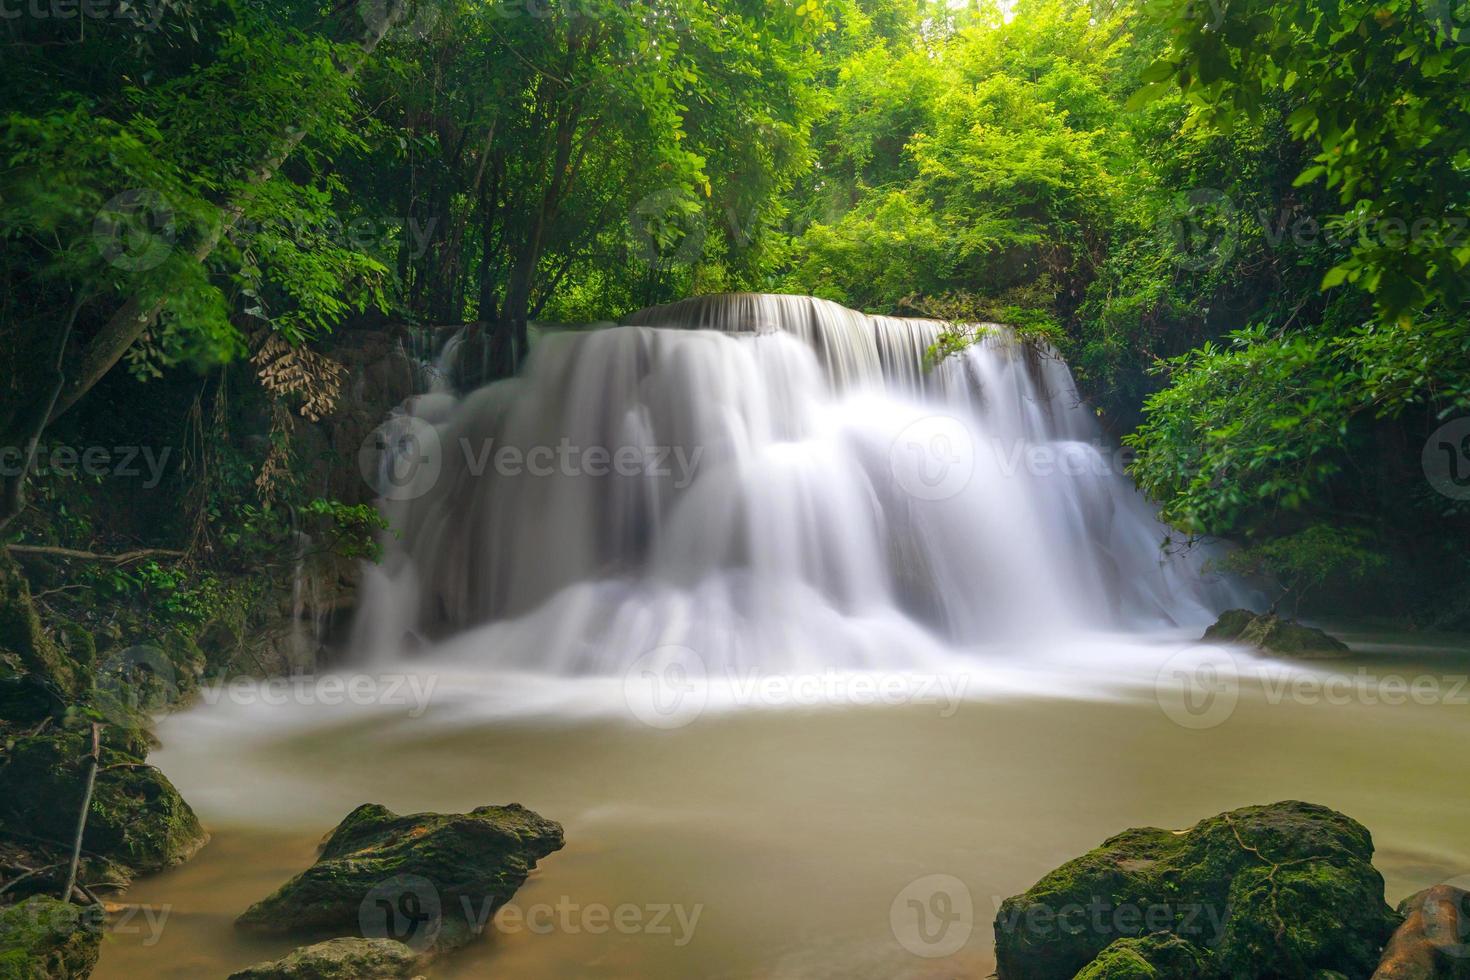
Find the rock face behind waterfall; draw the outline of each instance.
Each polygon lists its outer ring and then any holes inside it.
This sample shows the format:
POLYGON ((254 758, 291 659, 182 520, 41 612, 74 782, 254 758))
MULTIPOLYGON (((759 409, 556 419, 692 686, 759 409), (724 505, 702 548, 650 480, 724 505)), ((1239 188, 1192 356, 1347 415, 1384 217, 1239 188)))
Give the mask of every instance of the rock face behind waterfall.
POLYGON ((994 922, 999 980, 1057 980, 1138 977, 1228 977, 1234 979, 1339 975, 1357 980, 1369 978, 1398 919, 1383 901, 1384 881, 1370 863, 1374 848, 1368 830, 1352 819, 1319 805, 1292 801, 1240 809, 1212 817, 1183 832, 1139 827, 1111 837, 1095 850, 1056 869, 1023 894, 1004 901, 994 922))
POLYGON ((377 804, 364 804, 348 815, 329 837, 316 864, 249 909, 236 920, 240 928, 261 933, 354 936, 400 940, 419 953, 451 949, 467 943, 524 881, 538 860, 564 846, 562 827, 517 804, 480 807, 466 814, 419 814, 400 816, 377 804))

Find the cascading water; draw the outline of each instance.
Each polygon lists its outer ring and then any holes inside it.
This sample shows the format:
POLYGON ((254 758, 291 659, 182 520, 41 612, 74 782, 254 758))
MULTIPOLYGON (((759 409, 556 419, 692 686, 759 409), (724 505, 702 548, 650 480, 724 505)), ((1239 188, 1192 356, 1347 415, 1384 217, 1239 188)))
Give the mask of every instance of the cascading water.
POLYGON ((935 321, 868 316, 808 297, 732 294, 701 297, 636 313, 621 326, 548 333, 537 342, 522 375, 458 397, 440 393, 418 398, 387 426, 388 443, 408 450, 383 459, 385 511, 395 530, 382 565, 370 570, 355 634, 359 650, 380 660, 428 642, 494 669, 556 675, 617 675, 651 650, 673 645, 695 651, 711 671, 901 670, 934 667, 964 653, 1084 630, 1136 630, 1201 623, 1235 598, 1233 586, 1204 574, 1200 552, 1171 556, 1160 549, 1166 532, 1107 449, 1064 364, 991 327, 979 343, 929 369, 925 355, 943 328, 935 321))

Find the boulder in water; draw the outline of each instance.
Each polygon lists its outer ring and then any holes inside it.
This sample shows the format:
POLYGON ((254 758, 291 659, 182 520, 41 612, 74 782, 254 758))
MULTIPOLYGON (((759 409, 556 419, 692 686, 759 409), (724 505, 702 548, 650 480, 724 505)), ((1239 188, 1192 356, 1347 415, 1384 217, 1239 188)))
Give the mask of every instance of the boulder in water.
POLYGON ((1221 614, 1216 623, 1207 629, 1202 639, 1209 642, 1242 643, 1266 652, 1289 657, 1312 658, 1326 658, 1346 656, 1351 652, 1347 645, 1324 631, 1270 614, 1258 614, 1245 609, 1231 609, 1221 614))
POLYGON ((34 896, 0 911, 0 976, 8 980, 69 980, 88 977, 98 960, 105 916, 100 906, 84 907, 41 896, 34 896))
POLYGON ((424 813, 400 816, 377 804, 364 804, 350 813, 328 838, 317 863, 250 908, 236 920, 242 929, 271 934, 307 933, 396 938, 419 952, 453 949, 471 940, 522 884, 538 860, 564 846, 562 826, 517 804, 479 807, 467 814, 424 813))
MULTIPOLYGON (((209 839, 195 814, 160 770, 141 761, 141 755, 126 750, 127 740, 105 739, 82 844, 90 854, 104 857, 134 872, 153 872, 187 861, 209 839)), ((68 849, 74 835, 84 787, 85 761, 91 750, 87 737, 79 732, 62 732, 16 738, 0 774, 0 824, 28 837, 68 849)), ((132 744, 130 749, 146 751, 146 745, 132 744)))
POLYGON ((1448 885, 1437 885, 1405 899, 1397 908, 1404 920, 1389 942, 1372 980, 1470 980, 1470 892, 1448 885))
MULTIPOLYGON (((1373 849, 1370 833, 1354 820, 1321 806, 1292 801, 1225 812, 1183 831, 1136 827, 1108 839, 1099 848, 1052 871, 1024 894, 1005 900, 995 920, 997 972, 1001 980, 1070 980, 1119 940, 1168 933, 1203 951, 1209 967, 1194 975, 1238 978, 1309 977, 1330 970, 1349 978, 1368 978, 1398 919, 1383 901, 1383 879, 1370 863, 1373 849)), ((1096 967, 1098 977, 1129 976, 1115 971, 1132 964, 1138 976, 1173 977, 1163 956, 1163 936, 1149 944, 1118 947, 1096 967)), ((1177 947, 1173 963, 1190 953, 1177 947)))
POLYGON ((300 948, 283 958, 254 965, 231 974, 228 980, 400 980, 414 976, 418 956, 408 946, 395 940, 379 938, 339 938, 300 948))

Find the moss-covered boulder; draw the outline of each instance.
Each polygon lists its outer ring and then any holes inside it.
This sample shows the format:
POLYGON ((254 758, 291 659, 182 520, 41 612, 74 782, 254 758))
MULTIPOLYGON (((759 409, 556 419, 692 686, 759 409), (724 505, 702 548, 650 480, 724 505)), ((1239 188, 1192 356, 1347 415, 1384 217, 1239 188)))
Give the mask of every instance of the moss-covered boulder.
POLYGON ((0 549, 0 669, 12 676, 29 674, 53 686, 65 695, 78 696, 87 686, 89 675, 85 665, 76 661, 44 630, 31 598, 28 583, 12 560, 0 549))
POLYGON ((0 980, 66 980, 88 977, 98 960, 105 916, 100 906, 84 907, 35 895, 23 902, 0 909, 0 980))
MULTIPOLYGON (((176 865, 192 856, 208 839, 195 814, 162 772, 120 749, 104 740, 83 842, 84 849, 139 872, 152 872, 176 865)), ((0 824, 27 836, 70 848, 84 789, 85 761, 91 749, 88 737, 78 732, 62 732, 19 738, 0 761, 0 824)))
POLYGON ((1141 937, 1115 940, 1076 975, 1075 980, 1190 980, 1209 975, 1211 968, 1210 954, 1189 942, 1169 933, 1159 933, 1141 937))
POLYGON ((237 926, 256 932, 382 937, 402 940, 417 951, 455 948, 482 930, 495 910, 510 898, 540 859, 564 846, 562 826, 519 805, 480 807, 466 814, 419 814, 400 816, 377 804, 364 804, 349 814, 327 839, 317 863, 238 917, 237 926))
POLYGON ((1245 609, 1232 609, 1222 613, 1217 622, 1207 629, 1202 639, 1207 642, 1238 643, 1280 656, 1304 658, 1332 658, 1346 656, 1352 652, 1347 645, 1324 631, 1270 614, 1257 614, 1245 609))
POLYGON ((391 939, 339 938, 300 948, 283 958, 255 965, 231 974, 228 980, 399 980, 416 976, 417 954, 403 943, 391 939))
POLYGON ((1183 832, 1144 827, 1128 830, 1045 876, 1027 892, 1003 902, 995 921, 998 976, 1031 980, 1069 980, 1118 939, 1167 932, 1209 953, 1210 975, 1235 979, 1308 976, 1331 970, 1350 978, 1367 978, 1398 919, 1383 901, 1383 879, 1371 865, 1372 838, 1361 824, 1322 806, 1291 801, 1240 809, 1209 818, 1183 832))
POLYGON ((1419 892, 1400 903, 1398 911, 1405 919, 1387 945, 1373 980, 1470 980, 1470 892, 1443 884, 1419 892))

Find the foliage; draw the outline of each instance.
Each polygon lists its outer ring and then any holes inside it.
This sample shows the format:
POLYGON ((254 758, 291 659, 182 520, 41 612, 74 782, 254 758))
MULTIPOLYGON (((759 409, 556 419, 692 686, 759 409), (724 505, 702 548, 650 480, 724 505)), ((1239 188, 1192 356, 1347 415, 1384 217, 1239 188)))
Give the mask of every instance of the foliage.
POLYGON ((1322 525, 1312 525, 1298 532, 1228 553, 1219 564, 1226 569, 1241 575, 1268 576, 1280 582, 1282 590, 1272 609, 1290 595, 1298 608, 1305 595, 1332 581, 1356 582, 1364 580, 1387 565, 1385 557, 1372 549, 1362 532, 1322 525))

